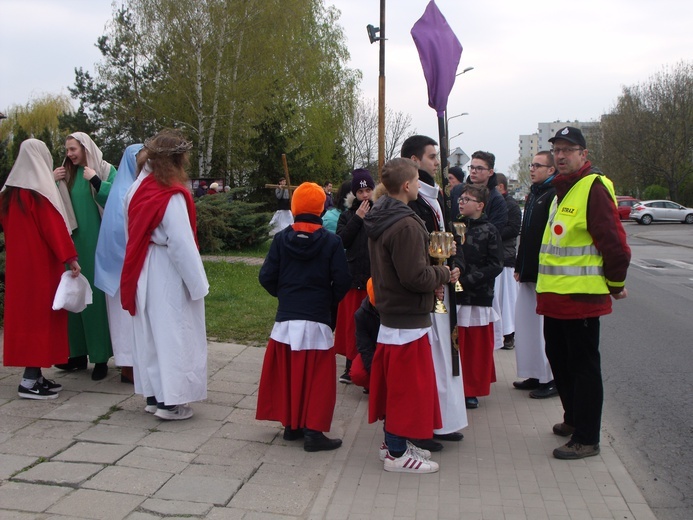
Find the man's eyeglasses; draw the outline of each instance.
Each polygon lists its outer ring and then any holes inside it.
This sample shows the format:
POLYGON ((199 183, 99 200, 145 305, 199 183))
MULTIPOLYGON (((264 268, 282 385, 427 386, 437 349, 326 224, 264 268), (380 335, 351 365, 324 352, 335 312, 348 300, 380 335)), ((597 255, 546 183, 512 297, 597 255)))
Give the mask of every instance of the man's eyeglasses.
POLYGON ((468 169, 470 172, 475 171, 482 171, 489 170, 491 169, 486 167, 480 166, 468 166, 468 169))
POLYGON ((471 202, 476 202, 478 203, 480 201, 473 199, 471 199, 465 196, 459 198, 459 200, 465 204, 471 202))
POLYGON ((531 170, 538 169, 542 167, 551 167, 548 165, 546 165, 538 163, 532 163, 529 165, 529 169, 531 170))
POLYGON ((551 150, 552 154, 556 155, 560 153, 569 154, 567 153, 572 153, 576 151, 581 150, 581 147, 577 146, 579 147, 567 147, 563 148, 559 147, 560 148, 554 148, 551 150))

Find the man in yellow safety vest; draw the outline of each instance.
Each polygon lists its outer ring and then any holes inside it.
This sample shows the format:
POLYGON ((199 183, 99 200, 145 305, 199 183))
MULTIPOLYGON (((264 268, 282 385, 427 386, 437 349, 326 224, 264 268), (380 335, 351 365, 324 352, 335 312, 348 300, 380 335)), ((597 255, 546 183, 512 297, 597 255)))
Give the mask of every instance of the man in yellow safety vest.
POLYGON ((584 136, 578 128, 568 126, 561 129, 549 140, 553 145, 554 162, 558 173, 552 182, 556 192, 541 244, 537 285, 537 313, 544 316, 544 334, 547 354, 564 410, 564 421, 553 426, 555 435, 572 437, 569 442, 553 451, 553 456, 559 459, 578 459, 599 454, 599 448, 603 394, 599 347, 599 317, 611 313, 611 298, 622 299, 626 297, 625 279, 630 260, 630 250, 618 214, 612 182, 592 166, 587 159, 588 152, 584 136))

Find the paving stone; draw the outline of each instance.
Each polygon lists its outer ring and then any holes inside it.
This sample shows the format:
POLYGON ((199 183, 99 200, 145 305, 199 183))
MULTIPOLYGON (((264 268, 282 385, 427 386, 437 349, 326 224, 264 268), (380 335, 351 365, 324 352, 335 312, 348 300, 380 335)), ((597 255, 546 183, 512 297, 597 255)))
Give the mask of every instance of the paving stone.
POLYGON ((235 407, 246 395, 240 394, 234 394, 214 391, 208 390, 206 402, 207 403, 219 406, 223 406, 229 408, 235 407))
POLYGON ((82 486, 85 488, 92 489, 137 495, 152 496, 165 482, 171 478, 171 474, 167 473, 136 468, 131 468, 120 466, 111 466, 106 468, 82 486))
POLYGON ((277 435, 277 431, 276 426, 272 427, 249 424, 228 423, 219 429, 215 436, 225 438, 230 438, 268 444, 272 442, 277 435))
MULTIPOLYGON (((194 415, 191 420, 175 421, 167 421, 161 420, 157 426, 157 432, 171 432, 177 435, 190 435, 208 438, 215 434, 223 425, 222 419, 213 419, 206 417, 200 417, 197 410, 202 406, 198 403, 193 403, 194 415)), ((216 406, 214 408, 223 408, 216 406)))
MULTIPOLYGON (((0 433, 12 433, 18 430, 23 428, 35 420, 34 418, 28 417, 24 417, 8 415, 2 415, 0 422, 0 433)), ((2 405, 0 403, 0 410, 2 409, 2 405)))
POLYGON ((240 480, 206 477, 181 475, 172 477, 155 495, 155 498, 207 503, 217 505, 226 505, 231 497, 235 494, 242 484, 240 480))
POLYGON ((17 474, 12 481, 24 481, 28 482, 76 487, 103 469, 104 466, 95 464, 56 462, 44 462, 33 467, 27 471, 17 474))
POLYGON ((46 414, 45 418, 68 421, 84 421, 93 422, 101 419, 110 412, 110 405, 86 405, 78 403, 73 403, 69 401, 68 402, 46 414))
POLYGON ((229 479, 247 481, 256 471, 260 464, 260 461, 254 463, 246 462, 239 462, 237 461, 227 465, 220 465, 209 462, 198 464, 189 464, 180 474, 186 476, 199 476, 229 479))
MULTIPOLYGON (((205 516, 206 520, 234 520, 249 519, 249 513, 245 510, 235 508, 225 507, 215 507, 205 516)), ((283 520, 290 520, 290 517, 283 517, 283 520)))
POLYGON ((258 390, 258 383, 246 383, 222 380, 213 380, 208 387, 208 391, 220 392, 233 394, 246 395, 252 395, 258 390))
POLYGON ((74 518, 77 511, 80 518, 85 518, 99 520, 122 520, 135 510, 144 499, 142 496, 113 492, 109 492, 85 489, 79 489, 70 494, 51 507, 47 512, 63 515, 69 518, 74 518))
POLYGON ((210 435, 199 434, 200 435, 171 432, 152 432, 137 443, 142 446, 157 447, 164 449, 191 453, 195 452, 198 448, 206 442, 210 435))
POLYGON ((146 447, 138 447, 117 462, 117 466, 124 466, 143 469, 147 469, 176 474, 182 472, 190 463, 195 458, 195 454, 177 451, 146 447))
POLYGON ((92 422, 53 420, 39 419, 34 421, 19 432, 17 432, 17 435, 39 439, 41 438, 56 439, 72 439, 93 426, 92 422))
POLYGON ((136 447, 129 445, 120 445, 86 442, 78 442, 52 459, 58 461, 85 462, 104 464, 112 464, 119 460, 136 447))
POLYGON ((35 463, 38 459, 35 457, 19 455, 0 454, 0 480, 6 480, 14 473, 35 463))
POLYGON ((321 472, 311 468, 306 468, 302 466, 294 466, 278 464, 263 463, 253 475, 249 483, 256 485, 264 485, 300 489, 315 490, 319 489, 327 473, 328 467, 324 466, 321 472))
POLYGON ((49 458, 63 451, 74 442, 72 439, 36 438, 22 436, 20 431, 11 438, 0 444, 0 453, 8 454, 25 455, 49 458))
POLYGON ((295 489, 273 486, 257 485, 246 483, 231 500, 228 506, 256 511, 299 516, 304 514, 316 494, 312 491, 303 489, 295 489))
POLYGON ((82 441, 87 441, 112 444, 135 445, 141 439, 149 433, 145 428, 134 428, 108 424, 108 422, 102 422, 77 435, 75 438, 82 441))
POLYGON ((203 516, 213 507, 209 504, 200 503, 194 502, 189 502, 177 500, 164 500, 151 498, 142 503, 140 507, 144 510, 167 516, 173 515, 184 516, 203 516))
POLYGON ((209 457, 205 458, 204 456, 211 456, 212 463, 221 464, 234 463, 234 461, 245 462, 255 462, 263 458, 271 447, 266 444, 256 443, 231 439, 225 439, 216 437, 212 437, 195 452, 199 455, 195 460, 198 464, 205 460, 210 460, 209 457))
POLYGON ((26 483, 16 482, 6 482, 0 488, 0 507, 10 507, 14 510, 34 512, 43 512, 62 497, 69 493, 71 489, 66 487, 52 486, 26 483))
MULTIPOLYGON (((37 400, 23 399, 18 397, 3 405, 0 409, 0 417, 5 415, 29 418, 39 418, 48 414, 63 404, 64 398, 62 397, 52 400, 37 400)), ((17 387, 15 384, 14 389, 14 396, 17 396, 17 387)))

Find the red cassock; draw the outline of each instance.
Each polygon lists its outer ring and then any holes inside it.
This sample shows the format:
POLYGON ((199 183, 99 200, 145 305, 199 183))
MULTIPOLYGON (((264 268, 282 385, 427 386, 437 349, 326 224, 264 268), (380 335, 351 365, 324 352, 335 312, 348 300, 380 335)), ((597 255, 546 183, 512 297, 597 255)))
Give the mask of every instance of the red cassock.
POLYGON ((343 355, 350 360, 354 360, 358 352, 356 346, 356 332, 354 316, 364 299, 368 296, 367 291, 353 288, 351 288, 339 303, 338 307, 335 331, 334 347, 337 354, 343 355))
POLYGON ((52 303, 62 274, 65 270, 65 261, 78 256, 62 216, 47 199, 39 195, 40 201, 35 199, 29 189, 21 189, 19 195, 24 211, 14 202, 10 203, 7 214, 1 218, 5 234, 6 264, 4 328, 4 355, 3 362, 5 366, 36 367, 49 367, 55 364, 67 362, 69 355, 67 327, 68 312, 64 310, 52 311, 52 303))
POLYGON ((432 356, 427 334, 417 340, 404 345, 389 345, 378 343, 371 367, 369 406, 369 423, 385 418, 385 428, 387 432, 407 438, 424 439, 432 438, 434 429, 443 428, 432 356))
POLYGON ((490 384, 496 381, 494 358, 494 339, 493 322, 485 326, 458 327, 458 338, 460 357, 462 367, 464 390, 465 396, 472 397, 486 396, 490 394, 490 384))
POLYGON ((264 359, 259 386, 256 419, 278 421, 284 426, 294 429, 307 428, 322 432, 330 431, 336 399, 336 362, 334 349, 324 350, 310 350, 292 351, 289 345, 269 339, 264 359))

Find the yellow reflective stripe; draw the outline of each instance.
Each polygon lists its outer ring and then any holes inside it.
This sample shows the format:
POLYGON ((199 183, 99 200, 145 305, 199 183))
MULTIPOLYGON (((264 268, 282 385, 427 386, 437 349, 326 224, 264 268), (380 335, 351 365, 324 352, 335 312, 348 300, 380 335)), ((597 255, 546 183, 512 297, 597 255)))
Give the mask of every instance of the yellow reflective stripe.
POLYGON ((548 266, 539 264, 539 273, 544 275, 567 276, 582 276, 586 275, 599 276, 603 276, 603 266, 548 266))
POLYGON ((607 280, 607 285, 613 287, 625 287, 625 281, 621 282, 615 282, 607 280))
POLYGON ((548 244, 542 244, 540 251, 542 253, 548 254, 560 257, 575 256, 596 256, 600 255, 599 251, 593 244, 581 247, 577 246, 571 247, 565 247, 548 244))

